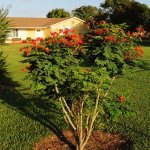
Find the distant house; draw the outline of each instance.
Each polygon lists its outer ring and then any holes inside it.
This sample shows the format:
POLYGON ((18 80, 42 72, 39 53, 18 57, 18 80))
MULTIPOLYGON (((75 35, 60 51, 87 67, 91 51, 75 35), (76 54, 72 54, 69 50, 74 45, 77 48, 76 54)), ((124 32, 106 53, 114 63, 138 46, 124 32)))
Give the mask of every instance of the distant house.
POLYGON ((80 33, 87 30, 87 28, 83 20, 80 19, 76 17, 66 18, 30 18, 12 17, 8 17, 6 18, 10 21, 10 25, 12 29, 6 41, 6 43, 21 42, 19 41, 30 39, 35 39, 39 37, 41 38, 45 38, 49 36, 50 34, 50 32, 54 32, 54 31, 58 32, 60 29, 64 29, 68 28, 69 29, 73 28, 78 32, 80 33))

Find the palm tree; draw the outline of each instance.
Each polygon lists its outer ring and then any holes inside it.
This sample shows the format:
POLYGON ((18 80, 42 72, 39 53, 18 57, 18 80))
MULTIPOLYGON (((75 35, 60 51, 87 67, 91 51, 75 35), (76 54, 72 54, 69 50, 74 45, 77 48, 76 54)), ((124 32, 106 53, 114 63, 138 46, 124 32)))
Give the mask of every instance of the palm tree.
MULTIPOLYGON (((6 37, 7 39, 8 34, 10 31, 9 21, 6 18, 6 17, 8 13, 8 8, 4 9, 5 8, 0 8, 0 46, 5 43, 6 37)), ((9 73, 7 69, 6 56, 4 56, 2 49, 1 51, 1 46, 0 49, 0 93, 4 84, 5 86, 6 81, 8 81, 9 77, 9 73)))
POLYGON ((9 23, 9 22, 6 18, 8 14, 8 8, 4 9, 3 7, 1 8, 0 9, 0 45, 4 44, 9 32, 10 32, 9 23))

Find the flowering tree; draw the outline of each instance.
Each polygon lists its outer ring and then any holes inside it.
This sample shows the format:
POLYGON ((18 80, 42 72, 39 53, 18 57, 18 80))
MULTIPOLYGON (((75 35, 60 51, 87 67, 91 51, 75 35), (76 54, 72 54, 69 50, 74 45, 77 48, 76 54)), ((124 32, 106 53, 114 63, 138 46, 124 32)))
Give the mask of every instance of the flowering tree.
POLYGON ((144 30, 141 28, 136 28, 136 32, 130 33, 130 31, 126 31, 127 26, 124 24, 118 25, 114 25, 110 23, 109 24, 104 21, 99 21, 97 18, 93 21, 88 21, 87 24, 90 28, 90 32, 86 35, 86 41, 88 49, 86 55, 87 59, 91 59, 90 60, 91 65, 97 65, 100 67, 106 67, 108 71, 111 76, 114 76, 118 74, 121 74, 126 71, 127 68, 132 65, 137 63, 142 57, 144 52, 142 48, 139 43, 140 43, 142 37, 144 37, 144 30))
MULTIPOLYGON (((38 90, 42 94, 48 95, 50 99, 56 100, 60 103, 64 116, 65 121, 69 124, 70 129, 76 141, 76 150, 83 150, 87 143, 92 131, 95 120, 98 114, 104 115, 108 109, 104 104, 104 100, 108 94, 113 82, 115 75, 120 74, 124 71, 126 67, 133 63, 137 58, 142 57, 143 52, 140 47, 135 44, 135 39, 133 34, 131 38, 131 36, 126 34, 122 28, 122 26, 115 26, 111 24, 107 24, 104 22, 98 22, 87 22, 90 28, 90 32, 84 35, 77 34, 74 30, 62 30, 58 33, 51 33, 50 37, 44 40, 42 39, 32 43, 32 46, 19 49, 22 51, 25 58, 24 63, 28 63, 26 68, 21 71, 28 71, 30 78, 34 81, 37 92, 38 90)), ((124 101, 124 97, 122 96, 119 101, 122 102, 124 101)))

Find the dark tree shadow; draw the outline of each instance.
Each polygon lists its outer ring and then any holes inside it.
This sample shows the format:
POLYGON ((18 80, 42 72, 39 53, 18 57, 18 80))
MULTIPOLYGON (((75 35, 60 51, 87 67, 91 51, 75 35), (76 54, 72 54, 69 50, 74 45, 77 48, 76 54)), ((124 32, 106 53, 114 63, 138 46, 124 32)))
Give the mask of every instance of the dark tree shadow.
MULTIPOLYGON (((57 109, 57 105, 50 100, 42 99, 36 95, 25 93, 25 95, 20 92, 15 88, 20 86, 19 84, 15 82, 13 85, 5 88, 0 95, 0 99, 2 100, 2 103, 5 103, 17 111, 26 116, 41 123, 44 126, 48 128, 62 141, 69 146, 71 150, 75 150, 75 145, 68 140, 64 135, 62 131, 66 125, 65 124, 61 110, 57 109)), ((127 142, 119 146, 118 149, 123 150, 133 150, 133 142, 129 140, 127 142)))
POLYGON ((44 126, 48 128, 62 141, 70 147, 70 149, 75 149, 75 147, 64 135, 62 131, 66 125, 65 124, 62 113, 56 104, 51 100, 42 99, 38 96, 32 94, 26 93, 22 94, 21 91, 16 90, 21 86, 16 82, 12 81, 10 77, 9 79, 9 85, 3 85, 3 89, 0 90, 0 98, 2 101, 2 103, 6 103, 8 105, 13 109, 14 109, 20 113, 30 118, 39 122, 44 126))
POLYGON ((139 66, 138 64, 138 67, 146 71, 149 70, 150 70, 150 62, 146 60, 142 60, 142 62, 139 66))
MULTIPOLYGON (((134 150, 134 147, 133 146, 135 141, 132 139, 130 138, 134 135, 131 135, 131 133, 134 134, 136 134, 137 137, 141 137, 145 138, 149 141, 150 140, 150 136, 149 134, 144 132, 145 131, 138 131, 140 130, 133 128, 135 127, 131 127, 127 125, 122 122, 116 122, 114 121, 110 123, 112 127, 115 123, 115 127, 119 128, 120 129, 122 130, 118 132, 125 134, 124 135, 125 139, 128 139, 125 143, 121 144, 119 148, 121 150, 134 150), (123 130, 126 129, 126 132, 123 130)), ((146 149, 150 147, 148 147, 143 147, 143 149, 146 149)), ((140 142, 139 140, 138 142, 140 142)))
POLYGON ((144 46, 150 46, 150 38, 145 38, 144 40, 143 38, 141 45, 144 46))
POLYGON ((150 70, 150 62, 147 60, 142 60, 138 65, 137 63, 134 67, 133 65, 131 71, 133 73, 139 72, 143 72, 148 71, 150 70), (135 68, 136 68, 136 69, 135 70, 135 68))

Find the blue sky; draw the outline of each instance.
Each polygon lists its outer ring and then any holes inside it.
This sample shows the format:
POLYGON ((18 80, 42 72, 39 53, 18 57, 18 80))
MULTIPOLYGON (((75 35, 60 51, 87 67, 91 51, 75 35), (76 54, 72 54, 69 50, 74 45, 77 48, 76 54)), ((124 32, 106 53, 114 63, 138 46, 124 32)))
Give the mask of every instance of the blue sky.
MULTIPOLYGON (((46 17, 46 14, 51 10, 57 8, 63 8, 68 11, 70 12, 74 9, 84 5, 84 6, 89 5, 95 6, 98 7, 101 5, 99 4, 105 1, 103 0, 0 0, 0 6, 3 6, 4 8, 7 6, 11 7, 10 8, 9 11, 9 15, 7 16, 18 17, 46 17)), ((139 1, 141 3, 147 4, 150 8, 150 0, 136 0, 139 1)))

